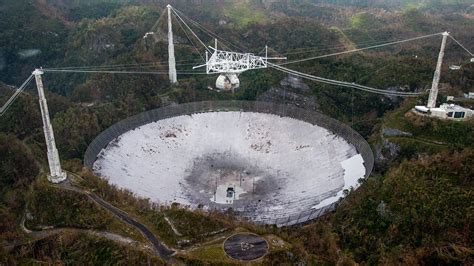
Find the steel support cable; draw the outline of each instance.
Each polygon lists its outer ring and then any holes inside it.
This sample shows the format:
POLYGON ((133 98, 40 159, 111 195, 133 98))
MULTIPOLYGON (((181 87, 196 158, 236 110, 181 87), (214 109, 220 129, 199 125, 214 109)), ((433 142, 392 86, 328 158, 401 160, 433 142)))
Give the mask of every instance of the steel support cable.
MULTIPOLYGON (((122 71, 116 70, 118 71, 112 70, 86 70, 66 69, 42 69, 46 74, 46 72, 55 73, 95 73, 116 74, 150 74, 163 75, 167 75, 170 73, 163 71, 122 71)), ((199 72, 177 72, 177 74, 186 75, 205 74, 207 73, 199 72)))
MULTIPOLYGON (((281 55, 289 55, 305 53, 313 52, 326 51, 334 49, 343 48, 347 47, 347 45, 339 45, 335 46, 316 46, 303 48, 299 48, 290 50, 286 53, 282 53, 281 55)), ((366 45, 370 45, 381 44, 385 43, 390 40, 387 40, 383 41, 368 41, 364 42, 354 43, 355 46, 366 45)))
POLYGON ((279 64, 280 66, 290 64, 308 61, 311 60, 317 59, 334 56, 351 53, 357 52, 365 50, 377 48, 392 45, 423 39, 432 37, 440 35, 442 35, 442 33, 436 33, 434 34, 426 35, 407 39, 398 41, 395 41, 387 43, 371 46, 360 48, 355 49, 351 50, 324 55, 312 57, 292 61, 279 64))
POLYGON ((188 29, 198 40, 204 47, 208 52, 212 52, 210 50, 204 43, 194 32, 180 16, 175 10, 176 9, 172 8, 171 11, 173 11, 173 12, 179 20, 181 20, 183 23, 188 29))
MULTIPOLYGON (((157 62, 139 63, 122 64, 106 65, 84 66, 59 67, 57 68, 49 68, 47 69, 54 70, 58 70, 77 69, 92 69, 113 68, 119 68, 138 67, 142 67, 165 66, 169 66, 167 65, 169 64, 158 61, 157 62)), ((201 60, 182 60, 176 62, 195 62, 193 63, 179 64, 175 64, 178 65, 184 66, 187 65, 195 65, 195 63, 199 62, 201 62, 201 60)))
POLYGON ((356 84, 347 83, 331 82, 326 80, 318 79, 308 76, 301 75, 293 72, 289 72, 281 70, 282 72, 290 74, 296 76, 314 81, 328 84, 338 86, 346 87, 356 89, 367 92, 377 94, 388 95, 388 96, 409 97, 416 97, 423 94, 411 94, 397 93, 388 91, 384 91, 369 89, 371 87, 362 86, 364 87, 356 86, 356 84))
POLYGON ((3 116, 10 107, 18 97, 24 90, 33 78, 34 75, 32 73, 23 83, 14 93, 0 109, 0 117, 3 116))
POLYGON ((184 14, 178 10, 175 10, 181 14, 181 16, 189 20, 189 22, 195 26, 206 34, 213 39, 217 39, 217 40, 221 41, 221 45, 225 48, 229 50, 234 50, 227 45, 233 46, 236 49, 242 52, 242 49, 236 46, 224 39, 220 37, 216 34, 204 27, 204 26, 188 17, 184 14))
MULTIPOLYGON (((220 37, 215 33, 205 27, 199 23, 192 19, 188 17, 182 12, 174 8, 172 9, 179 13, 182 14, 180 15, 187 19, 194 25, 199 28, 210 36, 210 37, 215 38, 219 40, 224 43, 226 43, 236 49, 242 52, 243 52, 243 49, 220 37)), ((231 47, 226 47, 229 48, 231 47)))
POLYGON ((389 91, 385 91, 375 90, 371 88, 369 88, 365 86, 358 86, 355 84, 346 83, 332 82, 326 80, 318 79, 306 76, 300 75, 296 73, 292 72, 284 72, 286 73, 297 76, 302 78, 311 80, 317 82, 323 83, 331 85, 345 87, 376 94, 386 95, 387 96, 408 97, 417 97, 423 94, 419 94, 399 93, 389 91))
MULTIPOLYGON (((212 39, 216 39, 220 41, 222 46, 228 50, 234 50, 229 46, 234 46, 234 48, 236 47, 229 42, 219 37, 218 35, 214 34, 196 22, 196 24, 193 24, 195 23, 191 21, 191 23, 206 34, 212 39)), ((242 51, 243 50, 237 47, 236 50, 239 50, 241 53, 242 51)))
MULTIPOLYGON (((164 67, 168 67, 168 64, 164 63, 165 64, 145 64, 141 65, 141 64, 126 66, 110 66, 96 67, 96 69, 104 69, 102 68, 111 69, 116 68, 120 69, 135 68, 153 68, 164 67)), ((183 64, 185 63, 180 64, 176 64, 176 66, 187 66, 194 65, 197 63, 202 62, 202 60, 197 60, 193 63, 189 63, 183 64)), ((90 68, 88 67, 83 67, 82 69, 86 68, 90 68)), ((73 68, 76 69, 78 68, 73 68)))
POLYGON ((362 90, 377 93, 394 95, 407 96, 418 96, 424 94, 424 93, 399 92, 388 91, 374 88, 357 84, 353 83, 343 82, 335 80, 328 79, 315 76, 299 72, 290 70, 291 71, 280 69, 283 72, 299 76, 305 78, 334 85, 337 85, 347 87, 356 88, 362 90))
MULTIPOLYGON (((303 53, 304 50, 324 51, 329 50, 335 48, 343 48, 348 46, 346 45, 340 45, 336 46, 329 45, 325 46, 318 46, 306 47, 291 49, 286 50, 286 53, 281 54, 283 55, 287 55, 292 54, 303 53)), ((370 41, 365 41, 357 43, 353 44, 357 46, 363 45, 383 43, 390 41, 396 41, 394 40, 372 40, 370 41)))
POLYGON ((187 39, 189 40, 193 47, 198 53, 200 57, 201 57, 204 62, 205 60, 203 56, 199 50, 191 39, 188 34, 185 30, 181 24, 180 20, 178 19, 175 20, 179 23, 178 24, 182 30, 185 34, 187 39))
POLYGON ((263 47, 265 48, 261 48, 263 49, 259 51, 256 55, 260 55, 261 54, 265 51, 266 47, 263 47))
MULTIPOLYGON (((347 45, 341 45, 343 44, 336 46, 331 45, 319 46, 302 47, 300 48, 288 49, 287 52, 296 52, 304 50, 309 50, 321 48, 321 49, 326 50, 325 48, 329 49, 334 48, 347 47, 347 45)), ((354 45, 371 44, 381 43, 385 43, 391 41, 397 41, 395 40, 372 40, 370 41, 365 41, 357 43, 354 43, 354 45)))
POLYGON ((416 97, 425 94, 424 92, 420 93, 404 92, 397 92, 378 89, 362 85, 340 81, 319 77, 304 73, 300 72, 277 65, 269 63, 269 66, 277 70, 290 74, 304 78, 319 82, 340 86, 358 89, 364 91, 374 93, 394 96, 409 97, 416 97))
POLYGON ((219 40, 224 43, 223 45, 230 49, 230 47, 228 47, 224 44, 226 43, 231 44, 229 45, 233 46, 239 50, 241 50, 239 47, 235 46, 229 42, 221 38, 215 33, 209 30, 202 25, 196 21, 188 17, 182 12, 178 10, 175 9, 175 12, 179 12, 181 15, 181 16, 185 18, 195 26, 208 35, 209 37, 218 39, 219 40))
MULTIPOLYGON (((139 66, 143 66, 156 64, 158 62, 151 62, 147 63, 126 64, 110 65, 86 66, 67 67, 59 68, 48 68, 52 70, 55 69, 59 70, 60 69, 70 69, 103 68, 118 67, 139 66)), ((315 59, 326 57, 333 56, 341 54, 350 53, 373 48, 379 47, 381 46, 377 45, 363 48, 356 49, 348 51, 343 51, 343 52, 325 55, 314 57, 307 59, 300 59, 305 61, 315 59)), ((397 43, 410 41, 416 39, 423 38, 427 38, 433 36, 441 34, 439 33, 436 34, 428 35, 400 41, 396 41, 382 44, 383 46, 390 45, 397 43)), ((466 48, 450 35, 451 38, 459 45, 470 54, 472 54, 466 48)), ((199 62, 202 60, 183 60, 178 62, 199 62)), ((291 62, 287 62, 278 65, 284 65, 292 63, 296 63, 296 61, 291 62)), ((195 65, 193 64, 176 64, 179 65, 195 65)), ((163 64, 161 65, 165 66, 168 64, 163 64)), ((287 53, 282 55, 288 55, 287 53)))
MULTIPOLYGON (((63 68, 46 68, 44 69, 53 70, 83 70, 96 71, 94 70, 101 71, 138 71, 151 70, 155 69, 158 71, 163 71, 168 69, 166 65, 151 65, 145 66, 139 65, 137 66, 120 66, 112 67, 106 66, 100 67, 102 66, 96 67, 85 67, 63 68)), ((179 64, 179 66, 192 66, 196 64, 197 63, 192 63, 194 64, 179 64)), ((203 62, 200 60, 196 62, 203 62)))
POLYGON ((152 27, 151 30, 151 32, 154 32, 155 27, 158 28, 159 24, 159 23, 166 12, 166 8, 165 10, 164 8, 158 19, 152 27))
MULTIPOLYGON (((167 65, 150 65, 148 66, 136 66, 114 67, 98 67, 92 68, 88 67, 80 68, 64 68, 66 69, 58 68, 48 68, 46 69, 53 70, 86 70, 95 71, 93 70, 108 71, 148 71, 155 70, 160 71, 169 69, 167 65)), ((193 64, 182 64, 178 66, 193 66, 197 64, 195 63, 193 64)))
MULTIPOLYGON (((15 100, 18 96, 26 87, 32 79, 34 75, 30 75, 22 84, 21 86, 16 89, 14 93, 7 101, 4 106, 8 105, 9 104, 15 100)), ((5 109, 2 106, 1 110, 5 109)))
MULTIPOLYGON (((152 62, 150 63, 146 63, 128 64, 110 65, 90 66, 73 67, 55 68, 49 68, 50 70, 75 69, 85 69, 102 68, 118 67, 139 66, 154 65, 157 63, 152 62)), ((165 12, 166 11, 163 11, 160 16, 156 23, 155 23, 151 29, 153 31, 160 21, 163 16, 165 12)), ((201 60, 197 60, 193 61, 181 60, 183 61, 175 61, 178 62, 193 62, 198 63, 196 62, 201 62, 201 60)), ((191 31, 206 49, 208 49, 207 46, 191 31)), ((190 41, 194 44, 190 39, 187 34, 185 30, 183 28, 183 30, 190 41)), ((176 64, 179 65, 196 65, 194 64, 176 64)), ((175 13, 176 13, 173 9, 171 10, 175 13)), ((202 59, 202 57, 201 53, 199 53, 201 57, 202 59)), ((180 27, 182 28, 181 24, 180 27)))
MULTIPOLYGON (((186 27, 204 47, 209 53, 213 53, 212 52, 197 35, 185 21, 181 16, 186 18, 189 20, 195 25, 192 20, 188 18, 181 12, 172 8, 172 10, 175 15, 178 19, 178 20, 177 19, 179 25, 184 32, 189 41, 191 42, 200 55, 203 60, 205 61, 205 60, 202 55, 194 44, 191 39, 183 28, 181 24, 181 23, 182 22, 186 27), (182 15, 180 16, 180 15, 176 12, 178 12, 182 15), (181 20, 181 22, 180 22, 179 20, 181 20)), ((202 30, 206 32, 205 28, 204 30, 203 28, 202 30)), ((208 32, 207 34, 212 37, 208 32)))
POLYGON ((464 46, 458 41, 453 37, 450 35, 448 36, 453 40, 468 53, 471 55, 469 56, 474 56, 474 54, 472 53, 464 46))
MULTIPOLYGON (((216 34, 211 31, 207 30, 204 26, 202 26, 196 22, 198 24, 192 24, 194 25, 200 29, 210 37, 213 39, 215 39, 219 40, 222 46, 230 51, 234 49, 238 51, 243 53, 243 49, 239 48, 238 46, 234 45, 228 41, 222 38, 216 34), (234 48, 231 48, 232 47, 234 48)), ((192 21, 191 23, 193 23, 192 21)))

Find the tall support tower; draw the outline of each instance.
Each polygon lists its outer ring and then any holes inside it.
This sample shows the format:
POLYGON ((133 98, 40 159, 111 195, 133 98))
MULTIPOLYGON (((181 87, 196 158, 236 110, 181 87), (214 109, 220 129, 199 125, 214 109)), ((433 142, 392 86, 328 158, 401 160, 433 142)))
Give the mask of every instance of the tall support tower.
POLYGON ((427 105, 428 108, 435 108, 436 106, 436 102, 438 93, 438 89, 440 77, 441 68, 443 61, 445 50, 447 37, 449 36, 449 32, 444 32, 442 35, 442 42, 436 68, 434 75, 432 84, 427 105))
POLYGON ((177 79, 176 66, 174 50, 173 36, 172 29, 171 9, 171 5, 167 4, 168 22, 168 51, 169 71, 169 77, 170 83, 174 84, 177 83, 177 79))
POLYGON ((56 147, 53 129, 50 120, 48 107, 44 92, 42 77, 43 71, 39 68, 32 72, 35 77, 38 93, 41 112, 43 124, 44 133, 46 142, 47 150, 47 155, 50 171, 50 175, 48 176, 48 180, 53 183, 59 183, 65 180, 67 176, 65 172, 61 168, 58 151, 56 147))

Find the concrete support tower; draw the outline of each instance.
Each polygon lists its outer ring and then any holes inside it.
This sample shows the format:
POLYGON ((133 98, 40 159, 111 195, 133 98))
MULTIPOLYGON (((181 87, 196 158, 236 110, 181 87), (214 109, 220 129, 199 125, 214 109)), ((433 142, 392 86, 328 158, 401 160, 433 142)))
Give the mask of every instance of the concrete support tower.
POLYGON ((438 89, 440 77, 441 68, 443 60, 447 37, 449 36, 449 32, 445 32, 441 35, 443 35, 442 42, 436 68, 434 75, 432 84, 427 105, 428 108, 435 108, 436 106, 436 102, 438 93, 438 89))
POLYGON ((65 180, 67 176, 65 172, 62 171, 59 157, 55 142, 53 129, 50 120, 48 107, 44 92, 43 84, 41 75, 44 73, 40 69, 36 69, 33 73, 35 77, 38 93, 41 112, 43 122, 43 126, 47 149, 47 155, 50 171, 50 175, 48 176, 48 180, 53 183, 59 183, 65 180))
POLYGON ((171 9, 171 5, 167 5, 168 21, 168 47, 169 75, 169 79, 171 84, 176 84, 177 82, 176 64, 175 59, 174 49, 173 36, 172 30, 171 9))

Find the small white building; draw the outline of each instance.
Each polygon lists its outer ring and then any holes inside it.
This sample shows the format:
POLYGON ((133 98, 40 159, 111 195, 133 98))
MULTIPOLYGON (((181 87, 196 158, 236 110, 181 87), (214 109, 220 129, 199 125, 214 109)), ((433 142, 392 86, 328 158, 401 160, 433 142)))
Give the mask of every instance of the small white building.
POLYGON ((429 108, 425 106, 415 106, 415 112, 426 115, 443 119, 464 120, 474 117, 474 111, 470 109, 466 108, 453 104, 448 104, 444 103, 439 107, 433 108, 429 108))

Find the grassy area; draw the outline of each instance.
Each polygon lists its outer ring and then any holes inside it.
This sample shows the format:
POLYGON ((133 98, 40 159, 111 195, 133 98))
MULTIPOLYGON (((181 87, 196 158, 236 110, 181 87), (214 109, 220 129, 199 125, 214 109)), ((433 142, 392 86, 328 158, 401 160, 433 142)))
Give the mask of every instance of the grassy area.
POLYGON ((291 244, 290 244, 282 239, 276 235, 272 234, 268 234, 270 235, 265 235, 264 237, 269 245, 269 252, 277 252, 287 250, 291 248, 291 244))
POLYGON ((144 241, 143 235, 114 217, 105 210, 96 204, 85 195, 73 191, 69 191, 59 188, 51 186, 47 181, 40 179, 33 184, 28 203, 28 210, 29 214, 25 222, 26 227, 32 230, 40 230, 45 227, 62 228, 74 228, 102 230, 112 232, 139 241, 144 241))
POLYGON ((339 35, 340 35, 340 41, 345 45, 348 50, 351 49, 355 49, 356 47, 355 45, 350 38, 346 35, 344 31, 343 32, 340 28, 333 26, 335 27, 331 27, 331 30, 339 35))
POLYGON ((129 191, 117 189, 116 187, 109 185, 106 181, 99 178, 86 170, 80 174, 84 179, 80 180, 78 184, 102 197, 102 198, 128 213, 144 224, 160 239, 169 246, 176 247, 179 240, 190 240, 194 243, 202 241, 207 238, 206 234, 232 226, 233 217, 217 212, 208 213, 200 210, 193 211, 174 205, 171 207, 166 207, 153 204, 147 199, 137 198, 129 191), (180 236, 174 233, 170 225, 165 219, 165 215, 167 216, 181 235, 180 236))
POLYGON ((449 148, 453 148, 457 149, 467 147, 473 147, 474 143, 474 135, 469 133, 474 131, 474 121, 460 121, 444 120, 416 115, 409 111, 415 106, 415 101, 408 100, 403 103, 401 107, 387 114, 383 120, 383 126, 387 128, 395 128, 413 134, 413 137, 393 137, 387 138, 391 141, 418 152, 437 152, 449 148))
POLYGON ((349 20, 349 24, 351 28, 364 29, 373 29, 374 24, 375 25, 380 25, 382 22, 374 15, 368 12, 363 12, 353 15, 349 20))
POLYGON ((252 8, 252 3, 246 3, 243 1, 240 2, 236 1, 230 4, 226 5, 223 9, 223 14, 242 27, 252 23, 263 23, 266 18, 264 12, 255 8, 252 8))
POLYGON ((217 216, 223 216, 219 213, 208 213, 200 210, 192 211, 173 206, 165 210, 164 211, 165 215, 171 220, 177 230, 185 237, 191 239, 199 240, 204 238, 206 234, 226 228, 232 225, 225 222, 217 216))
MULTIPOLYGON (((210 241, 197 246, 188 250, 184 251, 178 255, 184 261, 189 263, 202 262, 213 264, 232 265, 239 264, 239 261, 229 258, 225 253, 223 249, 223 243, 225 239, 237 233, 248 232, 250 231, 245 228, 239 227, 226 234, 218 237, 210 241)), ((261 259, 250 262, 251 265, 266 265, 266 262, 273 261, 273 258, 268 261, 264 259, 268 256, 271 258, 280 256, 277 254, 283 253, 291 249, 292 245, 275 234, 266 234, 262 235, 266 240, 269 246, 269 250, 267 255, 261 259)))
POLYGON ((421 153, 431 153, 429 154, 440 152, 444 150, 449 146, 446 145, 438 144, 421 139, 417 139, 412 137, 384 137, 389 141, 397 144, 401 147, 401 152, 400 156, 404 158, 410 157, 416 154, 421 153))
POLYGON ((183 260, 189 262, 198 261, 202 262, 204 261, 208 263, 215 264, 222 264, 226 265, 233 264, 237 264, 237 262, 227 257, 223 249, 222 243, 215 243, 201 247, 188 251, 185 256, 180 256, 183 260))
POLYGON ((97 194, 99 196, 113 205, 128 213, 128 214, 147 226, 155 235, 158 238, 168 245, 171 246, 175 246, 178 240, 178 236, 175 235, 170 226, 166 221, 158 206, 153 206, 147 199, 137 198, 129 191, 119 189, 114 186, 109 185, 107 181, 99 178, 91 173, 90 171, 84 169, 83 171, 78 174, 83 178, 76 177, 73 181, 75 185, 83 188, 97 194))
POLYGON ((18 223, 21 219, 24 213, 24 208, 27 201, 28 189, 31 183, 38 175, 40 170, 39 166, 35 164, 35 157, 29 151, 28 147, 22 142, 12 135, 6 135, 0 132, 0 224, 0 242, 7 241, 11 241, 17 239, 22 239, 24 232, 19 228, 18 223))
POLYGON ((149 250, 143 250, 127 245, 122 245, 110 240, 100 237, 92 236, 88 234, 67 232, 45 238, 35 242, 19 246, 17 246, 14 250, 4 257, 0 257, 0 264, 11 265, 19 264, 22 265, 31 265, 44 264, 53 265, 67 264, 84 265, 164 265, 163 261, 149 250))
POLYGON ((472 165, 474 157, 473 150, 468 148, 458 152, 446 151, 433 155, 421 156, 391 168, 384 177, 370 177, 356 192, 352 193, 337 210, 331 223, 339 238, 338 246, 346 252, 350 251, 355 261, 364 261, 369 264, 472 264, 472 233, 469 229, 472 218, 472 184, 468 178, 473 175, 472 165))
POLYGON ((179 252, 177 256, 185 262, 189 264, 206 261, 206 262, 214 264, 222 264, 224 265, 233 264, 233 261, 225 255, 223 248, 223 241, 233 233, 227 233, 216 237, 215 237, 207 242, 196 245, 186 250, 179 252))

